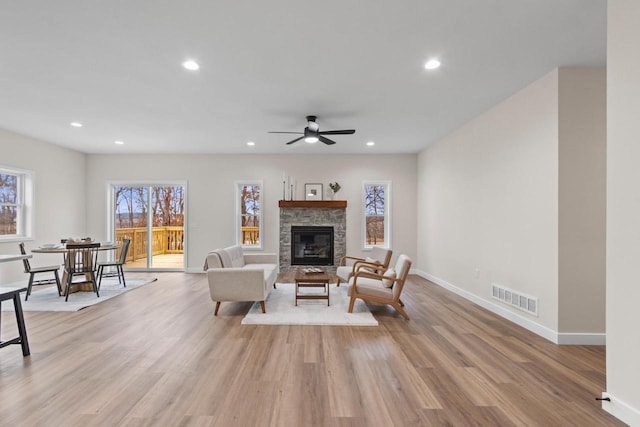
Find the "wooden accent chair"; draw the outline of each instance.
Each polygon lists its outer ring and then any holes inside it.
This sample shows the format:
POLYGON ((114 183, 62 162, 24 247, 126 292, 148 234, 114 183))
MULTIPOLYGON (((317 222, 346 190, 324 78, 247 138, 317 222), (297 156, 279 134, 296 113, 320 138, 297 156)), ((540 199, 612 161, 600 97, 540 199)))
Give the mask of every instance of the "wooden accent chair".
POLYGON ((87 283, 91 283, 94 291, 99 298, 99 293, 96 278, 96 272, 98 264, 97 260, 100 243, 90 243, 88 244, 67 244, 67 250, 64 255, 64 267, 67 278, 65 290, 65 302, 68 301, 69 293, 71 286, 87 283), (84 276, 84 280, 77 282, 72 281, 74 276, 84 276))
MULTIPOLYGON (((23 259, 24 271, 30 275, 27 290, 25 297, 26 302, 32 291, 32 286, 37 285, 41 285, 56 284, 58 289, 59 296, 61 296, 62 292, 60 280, 58 272, 61 266, 57 265, 53 266, 31 267, 28 259, 23 259), (54 278, 34 280, 36 274, 40 274, 43 273, 54 273, 54 278)), ((20 251, 22 255, 27 255, 24 244, 23 242, 19 243, 20 251)))
POLYGON ((392 306, 408 321, 409 317, 403 308, 404 305, 400 299, 401 294, 412 263, 412 261, 407 255, 401 254, 398 259, 394 268, 389 268, 382 274, 375 273, 362 269, 356 272, 353 277, 349 279, 349 288, 348 293, 351 297, 348 312, 352 313, 355 301, 358 297, 363 300, 381 304, 387 304, 392 306))
POLYGON ((116 273, 118 277, 119 283, 122 283, 126 288, 126 284, 124 275, 123 266, 126 262, 127 255, 131 240, 124 237, 121 250, 118 260, 111 262, 103 262, 98 264, 97 274, 98 276, 98 289, 100 288, 101 282, 103 275, 108 276, 114 273, 104 274, 104 267, 116 267, 116 273))
POLYGON ((336 273, 337 279, 337 286, 339 287, 341 282, 348 283, 350 278, 354 275, 357 270, 361 268, 366 268, 373 272, 380 273, 380 274, 387 270, 392 256, 392 249, 375 246, 372 249, 370 257, 363 258, 351 256, 343 256, 340 260, 336 273))

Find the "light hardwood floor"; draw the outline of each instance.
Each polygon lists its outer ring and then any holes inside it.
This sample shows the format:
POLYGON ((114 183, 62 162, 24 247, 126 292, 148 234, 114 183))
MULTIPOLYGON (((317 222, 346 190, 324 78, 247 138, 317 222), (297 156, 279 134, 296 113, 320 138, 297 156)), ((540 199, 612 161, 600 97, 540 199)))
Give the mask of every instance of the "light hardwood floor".
MULTIPOLYGON (((515 426, 611 426, 624 425, 600 409, 595 399, 605 388, 605 347, 592 346, 557 346, 462 299, 418 277, 410 276, 402 297, 411 320, 407 322, 389 307, 371 306, 380 327, 280 326, 243 326, 239 324, 251 303, 223 303, 218 317, 214 317, 205 274, 155 273, 158 281, 76 313, 25 312, 32 356, 23 359, 19 345, 0 349, 0 425, 5 426, 515 426)), ((13 335, 15 320, 12 313, 2 313, 3 338, 13 335)))

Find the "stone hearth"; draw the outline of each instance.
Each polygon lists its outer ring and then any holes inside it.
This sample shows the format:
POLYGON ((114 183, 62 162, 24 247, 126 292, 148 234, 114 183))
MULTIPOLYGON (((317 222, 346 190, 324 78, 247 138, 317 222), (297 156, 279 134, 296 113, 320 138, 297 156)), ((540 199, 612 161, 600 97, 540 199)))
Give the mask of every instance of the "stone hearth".
POLYGON ((334 274, 340 260, 346 253, 346 201, 316 201, 312 202, 296 201, 280 201, 280 232, 279 261, 280 273, 294 272, 299 266, 291 266, 291 226, 331 226, 334 230, 334 265, 325 267, 328 272, 334 274))

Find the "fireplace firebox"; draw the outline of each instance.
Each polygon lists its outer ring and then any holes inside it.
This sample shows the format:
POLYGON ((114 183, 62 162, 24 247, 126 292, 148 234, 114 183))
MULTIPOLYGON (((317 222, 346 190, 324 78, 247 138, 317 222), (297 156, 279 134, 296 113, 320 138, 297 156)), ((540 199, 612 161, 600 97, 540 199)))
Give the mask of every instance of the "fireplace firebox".
POLYGON ((333 265, 334 251, 334 231, 333 227, 314 226, 292 226, 291 229, 291 265, 333 265))

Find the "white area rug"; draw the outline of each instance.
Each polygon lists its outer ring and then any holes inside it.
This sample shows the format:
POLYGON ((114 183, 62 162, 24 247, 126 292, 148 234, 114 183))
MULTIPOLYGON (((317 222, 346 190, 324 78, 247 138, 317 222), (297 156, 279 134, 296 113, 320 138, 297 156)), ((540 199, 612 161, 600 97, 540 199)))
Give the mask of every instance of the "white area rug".
MULTIPOLYGON (((265 302, 266 308, 266 313, 262 313, 259 302, 254 303, 247 315, 242 319, 242 324, 281 325, 320 325, 377 326, 378 322, 372 315, 364 302, 358 299, 355 303, 353 313, 348 313, 349 298, 347 294, 347 285, 338 287, 334 284, 330 284, 330 306, 327 306, 327 300, 298 300, 298 306, 295 305, 295 283, 278 283, 277 288, 271 290, 265 302)), ((300 293, 319 293, 323 288, 303 288, 300 293)))
MULTIPOLYGON (((117 278, 103 278, 99 292, 100 296, 99 299, 94 292, 85 292, 81 291, 69 295, 69 300, 65 302, 64 296, 60 297, 55 286, 43 288, 34 287, 28 301, 24 301, 26 292, 21 292, 21 300, 23 311, 77 311, 92 305, 94 305, 157 280, 156 278, 148 279, 126 279, 127 284, 126 288, 119 284, 117 278)), ((2 311, 14 311, 14 307, 12 301, 7 301, 2 303, 2 311)))

